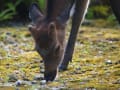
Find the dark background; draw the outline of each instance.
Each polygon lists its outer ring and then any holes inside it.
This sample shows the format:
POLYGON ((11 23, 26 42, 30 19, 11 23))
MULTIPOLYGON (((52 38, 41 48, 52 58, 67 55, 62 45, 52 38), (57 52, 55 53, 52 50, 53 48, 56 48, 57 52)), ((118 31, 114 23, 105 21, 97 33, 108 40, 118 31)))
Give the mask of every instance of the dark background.
MULTIPOLYGON (((30 6, 33 2, 37 2, 40 7, 40 8, 44 13, 45 9, 45 0, 0 0, 0 22, 3 22, 1 23, 6 22, 12 21, 21 22, 29 22, 28 11, 30 6)), ((112 22, 116 19, 115 18, 109 5, 109 0, 91 0, 91 3, 89 7, 91 7, 88 10, 88 12, 86 16, 87 19, 106 19, 110 21, 111 22, 112 22)))

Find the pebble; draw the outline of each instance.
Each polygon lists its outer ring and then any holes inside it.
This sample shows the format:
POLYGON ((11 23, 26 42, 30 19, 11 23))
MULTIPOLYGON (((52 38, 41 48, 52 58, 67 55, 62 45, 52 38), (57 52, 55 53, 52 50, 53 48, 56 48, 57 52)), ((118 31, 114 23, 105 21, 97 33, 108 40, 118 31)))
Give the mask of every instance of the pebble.
POLYGON ((19 80, 15 82, 15 85, 18 86, 23 85, 23 81, 21 80, 19 80))
POLYGON ((45 85, 46 84, 46 80, 41 80, 40 83, 41 85, 45 85))
POLYGON ((34 76, 34 80, 43 80, 44 77, 43 74, 39 74, 34 76))
POLYGON ((16 75, 12 74, 8 76, 9 78, 8 82, 9 81, 10 82, 14 82, 18 80, 16 79, 18 79, 16 75))
POLYGON ((120 64, 120 60, 119 59, 116 63, 115 61, 115 64, 120 64))
POLYGON ((113 82, 113 84, 120 84, 120 80, 115 80, 117 81, 113 82))
POLYGON ((11 35, 13 33, 9 32, 6 32, 6 35, 11 35))
POLYGON ((35 80, 30 83, 32 84, 37 84, 37 81, 35 80))
MULTIPOLYGON (((33 84, 29 81, 19 80, 15 82, 16 87, 17 86, 26 85, 31 85, 33 84)), ((35 82, 34 81, 34 83, 35 83, 35 82)))
POLYGON ((106 60, 105 63, 108 64, 112 64, 112 61, 110 60, 106 60))
POLYGON ((60 88, 54 87, 50 90, 62 90, 60 88))
POLYGON ((42 69, 41 68, 40 73, 44 73, 44 69, 42 69))

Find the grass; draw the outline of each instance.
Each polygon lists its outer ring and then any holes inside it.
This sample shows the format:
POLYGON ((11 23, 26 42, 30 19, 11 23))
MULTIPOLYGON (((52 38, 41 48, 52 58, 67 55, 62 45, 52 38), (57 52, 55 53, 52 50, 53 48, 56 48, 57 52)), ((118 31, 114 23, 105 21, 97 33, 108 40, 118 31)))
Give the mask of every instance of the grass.
MULTIPOLYGON (((49 88, 56 87, 63 87, 67 89, 73 88, 74 90, 77 89, 85 88, 89 89, 106 90, 116 90, 120 88, 120 33, 119 28, 103 28, 91 27, 83 26, 79 32, 73 57, 73 61, 69 65, 69 67, 67 71, 63 72, 59 72, 59 77, 56 81, 48 83, 47 85, 49 88)), ((24 80, 24 79, 30 81, 34 80, 35 75, 40 73, 40 68, 39 68, 41 57, 34 50, 34 41, 31 36, 26 27, 16 27, 18 28, 12 27, 3 27, 1 28, 0 29, 0 85, 2 85, 5 83, 9 83, 9 76, 12 75, 16 75, 17 79, 24 80)), ((10 89, 8 90, 12 90, 14 89, 10 89)), ((1 90, 2 86, 0 89, 1 90)))

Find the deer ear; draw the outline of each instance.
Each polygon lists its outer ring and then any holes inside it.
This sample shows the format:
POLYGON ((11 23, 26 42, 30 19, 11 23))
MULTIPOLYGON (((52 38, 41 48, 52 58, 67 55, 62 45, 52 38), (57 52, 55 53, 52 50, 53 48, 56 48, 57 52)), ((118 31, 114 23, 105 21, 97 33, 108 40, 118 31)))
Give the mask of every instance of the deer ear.
POLYGON ((70 16, 70 12, 73 4, 69 4, 63 11, 57 18, 57 20, 61 22, 62 23, 66 23, 68 20, 70 16))
POLYGON ((39 17, 40 19, 43 15, 40 11, 38 5, 35 3, 34 3, 30 6, 29 11, 29 18, 33 21, 31 22, 36 23, 38 19, 39 17))

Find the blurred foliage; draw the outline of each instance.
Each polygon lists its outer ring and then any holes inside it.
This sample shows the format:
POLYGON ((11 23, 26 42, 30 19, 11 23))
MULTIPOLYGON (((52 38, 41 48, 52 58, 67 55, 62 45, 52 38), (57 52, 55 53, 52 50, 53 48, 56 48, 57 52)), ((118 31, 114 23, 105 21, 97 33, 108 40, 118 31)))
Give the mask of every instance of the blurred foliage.
POLYGON ((6 0, 0 0, 0 23, 2 21, 11 20, 19 18, 19 20, 24 19, 28 19, 28 12, 30 5, 34 2, 38 3, 41 10, 44 11, 45 9, 45 0, 11 0, 13 1, 8 0, 4 1, 6 0))
POLYGON ((87 17, 88 19, 99 18, 100 17, 105 18, 109 16, 109 12, 108 14, 109 10, 110 9, 106 6, 103 6, 102 5, 98 6, 94 6, 90 8, 89 9, 89 13, 88 11, 87 17))
POLYGON ((86 16, 87 19, 102 19, 100 18, 104 19, 108 20, 107 21, 111 23, 115 21, 116 19, 117 18, 113 15, 112 10, 110 6, 109 0, 91 0, 91 3, 89 7, 88 12, 86 16))
MULTIPOLYGON (((0 0, 0 21, 11 20, 15 20, 19 18, 19 20, 24 20, 28 19, 28 11, 30 6, 33 2, 37 2, 37 3, 39 6, 41 11, 44 12, 45 12, 46 2, 46 0, 11 0, 13 1, 9 0, 0 0)), ((97 19, 101 18, 105 19, 110 20, 110 22, 114 21, 115 19, 114 15, 112 15, 112 14, 111 10, 112 11, 109 5, 109 0, 91 0, 91 4, 90 4, 86 18, 89 19, 97 19)))
POLYGON ((111 8, 110 8, 108 0, 91 0, 91 3, 89 7, 87 15, 87 19, 91 19, 104 18, 104 19, 108 17, 111 13, 111 8))
POLYGON ((39 5, 42 11, 44 12, 46 4, 46 1, 44 0, 38 0, 39 5))
POLYGON ((4 6, 7 8, 1 11, 0 12, 0 21, 11 19, 16 13, 16 7, 19 3, 20 5, 20 3, 22 1, 18 0, 15 2, 15 4, 11 2, 4 3, 6 4, 4 6))

